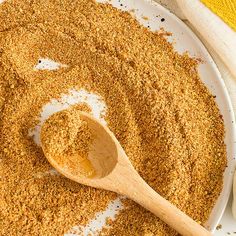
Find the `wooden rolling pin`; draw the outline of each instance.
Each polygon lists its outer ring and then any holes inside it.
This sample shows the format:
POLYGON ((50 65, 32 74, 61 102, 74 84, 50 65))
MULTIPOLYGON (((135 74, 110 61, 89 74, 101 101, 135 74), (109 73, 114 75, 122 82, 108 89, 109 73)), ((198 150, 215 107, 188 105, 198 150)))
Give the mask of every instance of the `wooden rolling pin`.
POLYGON ((236 32, 232 29, 222 20, 202 3, 198 0, 177 0, 179 6, 184 14, 188 20, 211 46, 221 58, 232 74, 236 79, 236 32))

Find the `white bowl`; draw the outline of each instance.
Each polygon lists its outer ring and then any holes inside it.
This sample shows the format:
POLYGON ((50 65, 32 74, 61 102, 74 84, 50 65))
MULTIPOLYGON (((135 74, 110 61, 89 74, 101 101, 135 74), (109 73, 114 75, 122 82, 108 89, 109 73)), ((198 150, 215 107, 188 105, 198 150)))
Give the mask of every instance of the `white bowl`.
MULTIPOLYGON (((208 220, 205 225, 209 230, 214 231, 221 218, 226 206, 232 187, 233 174, 235 166, 236 142, 235 120, 232 105, 224 82, 212 58, 200 40, 180 19, 163 7, 155 2, 150 0, 111 0, 109 3, 118 8, 126 11, 135 10, 133 14, 141 24, 149 28, 154 31, 158 30, 162 27, 173 34, 168 40, 174 43, 174 48, 180 53, 188 51, 190 55, 201 59, 204 61, 199 66, 198 70, 202 81, 216 98, 216 103, 217 103, 224 120, 225 130, 225 143, 227 147, 227 155, 228 163, 224 175, 224 182, 223 189, 208 220)), ((97 2, 107 2, 106 0, 100 0, 97 2)))

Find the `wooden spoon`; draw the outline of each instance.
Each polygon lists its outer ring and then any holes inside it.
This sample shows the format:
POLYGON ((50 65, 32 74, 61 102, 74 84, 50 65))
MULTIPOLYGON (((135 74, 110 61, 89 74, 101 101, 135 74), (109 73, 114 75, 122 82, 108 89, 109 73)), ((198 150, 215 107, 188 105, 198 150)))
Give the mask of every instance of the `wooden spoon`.
MULTIPOLYGON (((156 192, 141 178, 132 165, 120 144, 112 132, 105 126, 88 114, 81 111, 80 115, 80 119, 86 121, 88 125, 95 137, 90 148, 89 157, 90 160, 94 160, 92 162, 97 174, 94 178, 88 178, 74 174, 74 172, 60 166, 51 155, 45 155, 54 168, 63 175, 70 179, 82 184, 115 192, 119 194, 124 195, 133 200, 145 208, 153 213, 181 234, 185 236, 209 236, 212 234, 162 197, 156 192)), ((45 153, 44 143, 42 141, 42 147, 45 153)))

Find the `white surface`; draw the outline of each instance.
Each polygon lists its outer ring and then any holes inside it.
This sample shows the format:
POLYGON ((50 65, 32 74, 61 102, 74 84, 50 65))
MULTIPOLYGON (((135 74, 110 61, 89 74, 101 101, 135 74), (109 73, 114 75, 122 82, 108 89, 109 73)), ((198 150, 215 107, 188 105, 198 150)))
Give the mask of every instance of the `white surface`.
POLYGON ((220 222, 220 224, 222 227, 222 228, 215 231, 214 236, 227 236, 232 235, 232 236, 236 235, 236 222, 233 217, 232 214, 231 208, 233 207, 231 206, 232 200, 232 195, 229 202, 229 204, 227 206, 226 210, 220 222))
POLYGON ((38 64, 36 65, 35 65, 34 69, 37 70, 47 70, 45 69, 52 70, 56 70, 63 67, 67 67, 68 66, 54 61, 48 58, 41 58, 38 60, 38 64))
POLYGON ((169 10, 181 19, 183 20, 186 19, 186 18, 182 11, 178 6, 178 4, 176 0, 155 0, 155 2, 157 2, 169 10))

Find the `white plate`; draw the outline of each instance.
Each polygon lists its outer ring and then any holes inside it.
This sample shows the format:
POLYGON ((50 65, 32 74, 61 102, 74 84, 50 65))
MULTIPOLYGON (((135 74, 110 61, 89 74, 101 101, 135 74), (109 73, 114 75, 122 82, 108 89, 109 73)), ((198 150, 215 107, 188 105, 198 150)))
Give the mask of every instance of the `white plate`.
MULTIPOLYGON (((158 30, 162 27, 173 34, 168 40, 175 43, 174 44, 175 49, 180 53, 188 51, 190 55, 202 59, 203 63, 198 68, 201 79, 207 87, 216 98, 217 103, 224 120, 225 128, 226 132, 225 141, 227 148, 227 153, 228 165, 224 174, 224 185, 220 196, 217 201, 208 221, 206 222, 205 226, 212 231, 214 231, 225 209, 228 200, 232 185, 233 173, 235 167, 236 141, 236 136, 234 115, 232 105, 224 82, 213 60, 202 43, 192 31, 180 20, 166 9, 155 2, 150 0, 111 0, 109 3, 118 8, 126 11, 131 10, 135 10, 133 14, 138 19, 140 23, 154 31, 158 30), (143 19, 147 16, 148 20, 143 19)), ((106 0, 99 0, 99 2, 107 2, 106 0)))
MULTIPOLYGON (((225 128, 226 132, 225 141, 227 148, 227 152, 228 166, 224 174, 224 183, 222 192, 208 220, 205 225, 209 230, 214 231, 225 209, 228 200, 232 185, 234 166, 235 168, 236 140, 235 122, 234 118, 233 109, 223 80, 213 60, 201 42, 189 28, 180 20, 166 9, 151 0, 113 0, 109 1, 105 0, 96 0, 99 2, 108 2, 120 9, 127 11, 132 10, 132 14, 138 19, 140 23, 154 31, 158 30, 162 27, 167 31, 171 32, 172 36, 167 38, 170 42, 174 42, 174 48, 180 53, 187 52, 194 57, 200 58, 204 61, 199 66, 198 70, 202 81, 216 98, 217 103, 224 120, 225 128)), ((109 204, 108 209, 101 213, 98 213, 96 218, 92 220, 87 226, 74 226, 71 231, 66 234, 66 236, 73 235, 98 235, 94 231, 100 230, 105 225, 106 217, 111 217, 114 221, 114 216, 117 212, 117 206, 122 207, 122 203, 121 203, 119 198, 109 204)), ((62 100, 68 102, 63 105, 59 102, 53 100, 51 104, 46 104, 41 115, 42 119, 40 124, 35 128, 34 132, 36 133, 35 137, 38 137, 41 124, 49 115, 59 110, 65 109, 68 104, 73 104, 80 101, 94 102, 97 98, 84 91, 75 91, 71 90, 69 95, 62 96, 62 100)), ((41 65, 40 69, 46 68, 51 69, 60 65, 58 63, 52 62, 47 59, 41 59, 43 66, 41 65)), ((103 104, 98 105, 98 107, 94 106, 94 111, 97 116, 102 110, 103 104)))

